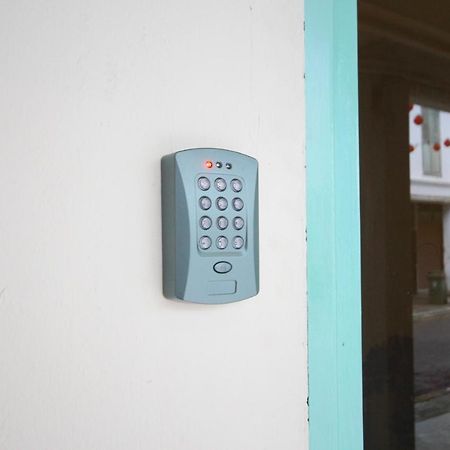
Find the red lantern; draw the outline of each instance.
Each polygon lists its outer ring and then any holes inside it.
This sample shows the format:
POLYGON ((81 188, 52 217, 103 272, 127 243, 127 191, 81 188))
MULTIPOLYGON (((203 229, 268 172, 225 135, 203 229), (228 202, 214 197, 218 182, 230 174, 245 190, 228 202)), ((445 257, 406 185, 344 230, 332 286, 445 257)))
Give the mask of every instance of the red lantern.
POLYGON ((422 116, 420 115, 416 115, 415 119, 414 117, 414 122, 416 125, 420 125, 422 124, 424 120, 422 116))
POLYGON ((414 151, 415 149, 415 147, 413 145, 409 144, 409 151, 410 153, 414 151))
POLYGON ((440 151, 441 147, 442 146, 438 143, 435 143, 433 146, 433 150, 436 151, 440 151))
POLYGON ((422 125, 423 123, 423 117, 419 114, 418 113, 416 117, 414 117, 414 123, 417 125, 422 125))
POLYGON ((448 137, 444 142, 444 144, 446 147, 450 147, 450 140, 448 137))

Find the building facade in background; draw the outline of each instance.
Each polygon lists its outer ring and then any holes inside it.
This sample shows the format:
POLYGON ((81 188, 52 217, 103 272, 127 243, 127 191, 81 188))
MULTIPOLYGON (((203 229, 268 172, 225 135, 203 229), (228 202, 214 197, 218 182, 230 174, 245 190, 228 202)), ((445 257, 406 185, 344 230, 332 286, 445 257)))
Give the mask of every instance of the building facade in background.
POLYGON ((429 274, 440 272, 445 273, 446 283, 450 287, 450 113, 419 105, 411 105, 409 118, 410 124, 410 164, 411 198, 414 210, 415 223, 416 281, 417 294, 427 293, 429 285, 429 274))

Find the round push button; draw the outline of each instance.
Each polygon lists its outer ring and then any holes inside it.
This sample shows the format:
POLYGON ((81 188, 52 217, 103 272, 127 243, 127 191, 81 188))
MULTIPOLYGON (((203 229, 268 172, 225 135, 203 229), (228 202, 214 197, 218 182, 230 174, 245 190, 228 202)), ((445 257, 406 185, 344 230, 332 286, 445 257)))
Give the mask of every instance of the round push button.
POLYGON ((232 266, 230 263, 223 261, 221 261, 214 264, 213 268, 216 273, 224 274, 230 272, 231 268, 232 270, 232 266))
POLYGON ((202 216, 200 219, 200 227, 205 230, 208 230, 212 225, 212 221, 210 217, 206 216, 202 216))
POLYGON ((238 179, 233 179, 231 182, 231 186, 233 191, 236 192, 240 192, 242 189, 242 182, 238 179))
POLYGON ((236 230, 240 230, 244 227, 245 223, 243 218, 238 216, 233 219, 233 226, 236 230))
POLYGON ((228 239, 224 236, 219 236, 216 241, 216 245, 218 249, 222 250, 226 248, 228 245, 228 239))
POLYGON ((207 236, 202 236, 199 240, 199 246, 202 250, 206 250, 210 248, 212 243, 210 238, 207 236))
POLYGON ((211 199, 208 197, 204 196, 200 198, 199 201, 200 208, 204 210, 208 210, 211 206, 211 199))
POLYGON ((217 208, 222 211, 226 209, 228 206, 228 202, 226 198, 222 197, 218 197, 216 201, 217 208))
POLYGON ((243 209, 244 205, 244 203, 242 199, 237 197, 232 200, 233 209, 237 211, 239 211, 243 209))
POLYGON ((237 249, 241 249, 243 247, 244 243, 244 239, 240 236, 237 236, 233 238, 233 244, 232 242, 233 248, 237 249))
POLYGON ((221 216, 217 218, 217 227, 221 230, 223 230, 227 228, 228 226, 228 220, 225 216, 221 216))
POLYGON ((198 186, 201 190, 205 191, 209 189, 210 187, 210 182, 208 178, 206 177, 200 177, 198 180, 198 186))
POLYGON ((223 191, 225 190, 227 186, 226 181, 222 178, 216 178, 215 183, 214 181, 215 188, 219 191, 223 191))

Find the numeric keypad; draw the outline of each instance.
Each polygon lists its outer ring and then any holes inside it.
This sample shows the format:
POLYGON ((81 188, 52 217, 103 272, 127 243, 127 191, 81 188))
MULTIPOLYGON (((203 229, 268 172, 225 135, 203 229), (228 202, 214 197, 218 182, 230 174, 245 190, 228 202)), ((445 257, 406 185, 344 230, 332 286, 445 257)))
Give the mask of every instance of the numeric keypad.
POLYGON ((205 255, 225 251, 228 255, 238 251, 243 251, 246 247, 246 228, 245 187, 242 180, 232 175, 205 174, 196 177, 198 214, 198 247, 205 255))

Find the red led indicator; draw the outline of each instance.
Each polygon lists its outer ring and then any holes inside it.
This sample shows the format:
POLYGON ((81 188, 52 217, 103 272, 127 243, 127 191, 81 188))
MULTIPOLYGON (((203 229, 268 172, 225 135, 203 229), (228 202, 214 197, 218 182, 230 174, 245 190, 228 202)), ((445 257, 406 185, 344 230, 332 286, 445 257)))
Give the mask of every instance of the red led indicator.
POLYGON ((211 161, 206 161, 205 163, 205 167, 209 169, 211 169, 213 166, 213 162, 211 161))

